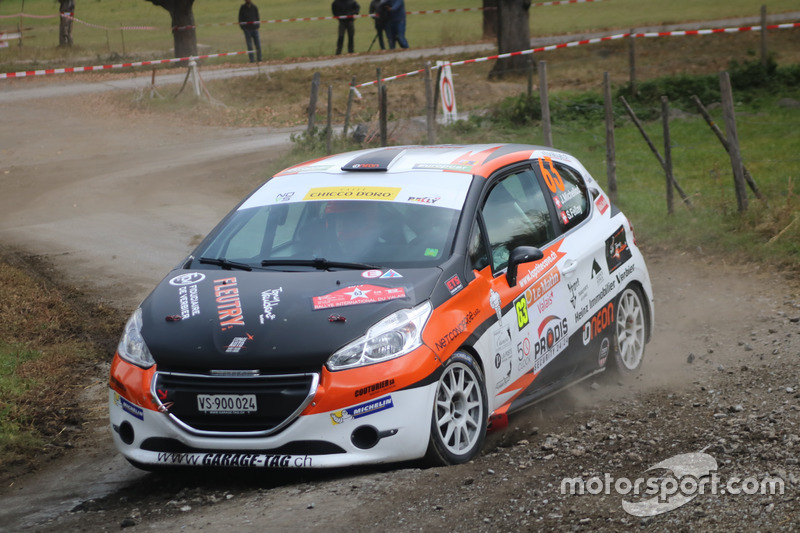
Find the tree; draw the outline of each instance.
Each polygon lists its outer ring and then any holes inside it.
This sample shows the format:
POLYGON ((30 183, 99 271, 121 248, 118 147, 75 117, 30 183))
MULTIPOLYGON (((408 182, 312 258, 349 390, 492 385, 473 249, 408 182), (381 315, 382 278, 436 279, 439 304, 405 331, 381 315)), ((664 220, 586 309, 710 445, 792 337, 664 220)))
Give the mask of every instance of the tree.
POLYGON ((75 0, 60 0, 60 5, 59 46, 62 47, 68 47, 73 45, 72 33, 73 20, 75 9, 75 0))
POLYGON ((197 45, 195 23, 192 9, 194 0, 146 0, 157 6, 162 7, 168 11, 171 17, 175 57, 180 57, 197 56, 197 45))
MULTIPOLYGON (((529 10, 532 0, 497 0, 498 27, 497 31, 498 53, 502 54, 526 50, 530 48, 529 10)), ((514 56, 510 58, 498 60, 489 74, 490 79, 503 77, 515 71, 520 72, 527 70, 528 61, 526 56, 514 56)))
POLYGON ((498 22, 497 9, 497 0, 483 0, 483 39, 487 40, 490 39, 494 39, 497 35, 497 26, 498 22))

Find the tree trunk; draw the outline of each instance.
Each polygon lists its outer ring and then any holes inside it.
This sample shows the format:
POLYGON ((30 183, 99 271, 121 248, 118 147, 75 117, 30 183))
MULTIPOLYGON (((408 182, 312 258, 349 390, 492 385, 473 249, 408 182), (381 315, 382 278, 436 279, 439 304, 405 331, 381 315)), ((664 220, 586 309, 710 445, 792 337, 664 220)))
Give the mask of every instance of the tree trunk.
POLYGON ((181 58, 197 55, 197 45, 195 23, 192 9, 194 0, 147 0, 157 6, 163 7, 170 13, 173 32, 174 50, 175 48, 174 57, 181 58))
POLYGON ((59 40, 59 47, 69 47, 73 45, 72 32, 73 21, 71 17, 74 17, 75 7, 75 0, 60 0, 60 10, 59 40), (64 16, 69 13, 69 18, 64 16))
POLYGON ((486 40, 495 39, 497 35, 498 14, 497 13, 497 0, 483 0, 483 39, 486 40))
MULTIPOLYGON (((497 29, 498 53, 503 54, 530 49, 529 8, 531 4, 531 0, 497 0, 497 13, 498 25, 497 29)), ((501 78, 509 74, 526 72, 528 59, 524 56, 514 56, 510 58, 498 60, 489 75, 490 79, 501 78)))

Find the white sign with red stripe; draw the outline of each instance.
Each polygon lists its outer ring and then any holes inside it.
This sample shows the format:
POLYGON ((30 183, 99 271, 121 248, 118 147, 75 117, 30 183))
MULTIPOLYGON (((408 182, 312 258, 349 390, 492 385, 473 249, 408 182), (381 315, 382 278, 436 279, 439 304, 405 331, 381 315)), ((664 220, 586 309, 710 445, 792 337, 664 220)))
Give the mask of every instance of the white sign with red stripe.
POLYGON ((452 73, 450 63, 443 61, 437 61, 437 67, 441 69, 439 88, 445 125, 451 124, 458 120, 456 101, 454 90, 452 73))

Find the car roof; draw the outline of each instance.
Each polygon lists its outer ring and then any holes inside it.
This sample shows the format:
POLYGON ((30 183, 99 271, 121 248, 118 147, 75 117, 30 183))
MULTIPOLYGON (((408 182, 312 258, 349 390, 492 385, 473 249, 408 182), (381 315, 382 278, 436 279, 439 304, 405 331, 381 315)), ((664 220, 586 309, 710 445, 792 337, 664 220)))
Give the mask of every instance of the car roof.
POLYGON ((548 157, 570 163, 579 168, 583 167, 574 157, 560 150, 534 145, 497 143, 493 144, 461 145, 422 145, 389 147, 369 149, 332 155, 309 161, 290 167, 280 172, 275 176, 312 172, 326 174, 356 173, 366 171, 377 172, 398 173, 410 171, 455 172, 487 177, 499 168, 515 162, 542 157, 548 157))

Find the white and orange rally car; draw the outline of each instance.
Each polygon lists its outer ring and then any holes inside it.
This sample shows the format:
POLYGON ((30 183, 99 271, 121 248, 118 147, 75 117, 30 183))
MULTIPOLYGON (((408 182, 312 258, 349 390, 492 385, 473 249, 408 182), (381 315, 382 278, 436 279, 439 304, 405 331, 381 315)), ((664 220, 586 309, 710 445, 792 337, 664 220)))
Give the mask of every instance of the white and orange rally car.
POLYGON ((638 371, 653 327, 653 298, 648 272, 630 224, 577 159, 561 151, 537 146, 494 144, 469 146, 414 146, 371 149, 326 157, 286 169, 264 183, 231 212, 180 265, 166 276, 129 319, 110 370, 110 423, 117 448, 134 465, 145 468, 173 465, 308 468, 393 462, 425 458, 433 464, 460 464, 478 455, 488 429, 504 426, 507 415, 578 381, 610 368, 623 373, 638 371))

